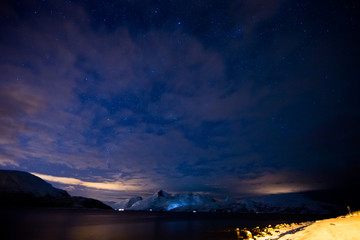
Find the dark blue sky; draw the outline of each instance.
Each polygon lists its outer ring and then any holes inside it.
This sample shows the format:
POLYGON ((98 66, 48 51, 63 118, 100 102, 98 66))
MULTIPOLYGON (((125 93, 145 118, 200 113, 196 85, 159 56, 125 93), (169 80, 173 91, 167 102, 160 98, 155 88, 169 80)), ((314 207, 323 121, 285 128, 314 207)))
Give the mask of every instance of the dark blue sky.
POLYGON ((147 194, 160 189, 176 192, 190 191, 238 197, 250 195, 310 190, 344 186, 358 182, 360 167, 359 26, 358 5, 355 0, 319 1, 268 0, 217 1, 211 0, 135 1, 0 1, 0 168, 33 172, 76 195, 80 194, 105 200, 147 194))

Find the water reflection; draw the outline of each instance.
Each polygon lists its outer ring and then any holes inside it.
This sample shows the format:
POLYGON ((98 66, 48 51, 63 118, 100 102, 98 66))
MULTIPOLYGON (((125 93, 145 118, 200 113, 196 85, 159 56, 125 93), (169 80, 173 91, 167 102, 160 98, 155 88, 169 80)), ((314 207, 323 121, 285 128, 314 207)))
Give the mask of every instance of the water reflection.
POLYGON ((72 240, 83 239, 98 239, 135 240, 139 239, 144 240, 154 239, 158 240, 167 239, 234 239, 240 239, 240 229, 245 226, 250 227, 260 225, 275 224, 284 222, 284 218, 272 219, 257 218, 241 215, 207 215, 188 213, 190 214, 175 214, 137 213, 131 213, 111 211, 95 210, 64 210, 58 209, 46 210, 42 209, 34 210, 9 210, 0 209, 1 218, 0 223, 2 235, 0 239, 68 239, 72 240))

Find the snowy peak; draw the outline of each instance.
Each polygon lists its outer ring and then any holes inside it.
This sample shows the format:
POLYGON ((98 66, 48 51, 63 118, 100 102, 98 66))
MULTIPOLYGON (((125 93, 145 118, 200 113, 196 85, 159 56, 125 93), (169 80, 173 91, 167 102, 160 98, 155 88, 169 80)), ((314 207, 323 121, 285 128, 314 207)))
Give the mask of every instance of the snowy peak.
POLYGON ((137 197, 134 197, 128 200, 127 203, 126 203, 124 208, 129 208, 135 204, 137 202, 142 200, 144 199, 140 196, 135 196, 137 197))
POLYGON ((149 197, 148 198, 137 201, 129 208, 127 209, 136 210, 147 210, 162 211, 166 211, 167 206, 174 200, 174 197, 170 194, 162 190, 161 190, 149 197))
POLYGON ((159 191, 155 194, 159 197, 170 198, 172 198, 172 195, 162 190, 159 191))

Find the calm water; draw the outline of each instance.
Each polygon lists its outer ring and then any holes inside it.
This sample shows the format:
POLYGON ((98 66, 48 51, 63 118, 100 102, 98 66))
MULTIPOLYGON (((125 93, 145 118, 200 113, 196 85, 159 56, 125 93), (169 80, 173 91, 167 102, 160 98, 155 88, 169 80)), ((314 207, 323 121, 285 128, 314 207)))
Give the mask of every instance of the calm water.
POLYGON ((237 228, 273 225, 286 222, 296 222, 319 219, 319 216, 263 215, 223 214, 179 213, 140 213, 94 210, 42 209, 0 209, 0 223, 1 231, 0 239, 80 239, 148 240, 177 239, 237 239, 237 235, 233 229, 237 228))

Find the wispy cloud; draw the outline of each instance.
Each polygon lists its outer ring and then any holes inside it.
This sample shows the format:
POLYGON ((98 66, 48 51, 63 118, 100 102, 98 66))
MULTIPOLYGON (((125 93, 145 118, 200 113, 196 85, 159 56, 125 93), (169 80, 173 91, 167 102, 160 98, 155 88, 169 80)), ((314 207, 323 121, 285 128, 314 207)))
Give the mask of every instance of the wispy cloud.
POLYGON ((83 181, 79 179, 67 177, 59 177, 55 176, 36 173, 32 172, 32 174, 43 179, 47 181, 59 183, 69 185, 83 186, 83 187, 99 189, 105 190, 122 191, 132 191, 142 189, 138 186, 125 184, 124 183, 119 181, 109 182, 108 181, 102 182, 91 182, 83 181))
POLYGON ((7 156, 2 154, 0 154, 0 166, 4 166, 2 167, 9 166, 14 166, 18 167, 19 165, 18 163, 7 156))

